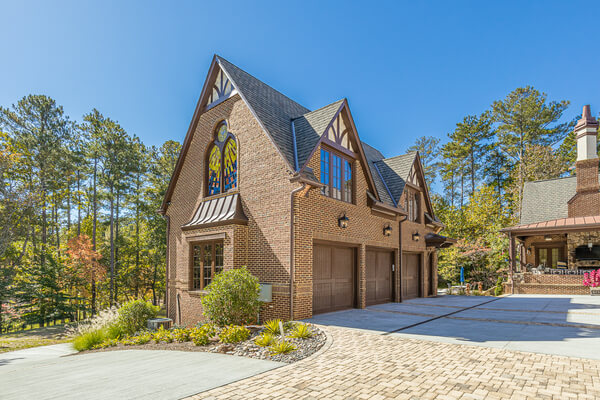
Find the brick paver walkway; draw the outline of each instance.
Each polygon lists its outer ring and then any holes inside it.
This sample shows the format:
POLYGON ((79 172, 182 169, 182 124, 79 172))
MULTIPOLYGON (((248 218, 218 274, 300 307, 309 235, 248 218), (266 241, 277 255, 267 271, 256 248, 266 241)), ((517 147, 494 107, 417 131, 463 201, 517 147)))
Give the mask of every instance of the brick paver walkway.
POLYGON ((190 399, 384 399, 390 398, 407 399, 600 399, 600 361, 511 351, 475 346, 449 344, 381 335, 343 328, 325 327, 333 342, 328 349, 308 359, 196 395, 190 399))

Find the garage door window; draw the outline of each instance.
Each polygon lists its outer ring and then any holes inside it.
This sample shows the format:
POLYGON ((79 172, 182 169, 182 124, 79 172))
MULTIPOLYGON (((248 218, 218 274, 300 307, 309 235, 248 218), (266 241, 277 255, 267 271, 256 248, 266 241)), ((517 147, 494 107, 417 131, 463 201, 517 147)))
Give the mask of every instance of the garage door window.
POLYGON ((211 283, 217 273, 221 272, 223 269, 223 264, 224 260, 223 255, 223 242, 202 242, 200 243, 195 243, 191 245, 191 273, 192 279, 191 290, 202 290, 211 283))

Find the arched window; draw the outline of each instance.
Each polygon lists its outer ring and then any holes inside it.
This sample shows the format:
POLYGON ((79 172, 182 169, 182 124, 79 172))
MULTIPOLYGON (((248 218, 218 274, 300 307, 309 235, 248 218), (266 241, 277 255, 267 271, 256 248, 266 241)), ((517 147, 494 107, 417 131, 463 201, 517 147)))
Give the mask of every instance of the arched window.
POLYGON ((217 125, 215 130, 214 139, 210 146, 208 154, 207 173, 207 192, 209 196, 227 192, 237 187, 237 143, 234 135, 228 131, 227 122, 223 121, 217 125))

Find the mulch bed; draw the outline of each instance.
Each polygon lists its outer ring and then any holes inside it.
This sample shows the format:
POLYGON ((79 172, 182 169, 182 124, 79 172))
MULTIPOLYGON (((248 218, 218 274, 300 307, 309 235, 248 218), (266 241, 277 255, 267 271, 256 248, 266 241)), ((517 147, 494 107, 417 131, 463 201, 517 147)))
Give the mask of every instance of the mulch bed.
POLYGON ((251 336, 248 340, 234 344, 219 343, 217 338, 214 338, 211 343, 205 346, 197 346, 192 342, 174 342, 170 343, 162 342, 158 343, 150 342, 144 345, 132 345, 126 346, 122 344, 112 347, 94 350, 83 351, 75 354, 82 354, 107 351, 134 350, 160 350, 208 352, 226 354, 287 363, 292 363, 303 359, 313 354, 321 348, 326 341, 326 336, 324 332, 312 324, 308 324, 313 332, 313 337, 305 339, 287 338, 285 340, 294 344, 297 346, 297 350, 287 354, 271 355, 268 347, 262 347, 255 344, 254 340, 262 331, 262 327, 247 327, 252 331, 251 336))

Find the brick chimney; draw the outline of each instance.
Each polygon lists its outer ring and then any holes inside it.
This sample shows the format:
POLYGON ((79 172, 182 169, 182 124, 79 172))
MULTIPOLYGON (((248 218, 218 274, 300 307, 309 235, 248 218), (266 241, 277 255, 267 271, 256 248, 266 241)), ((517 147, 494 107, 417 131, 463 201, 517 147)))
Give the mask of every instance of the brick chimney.
POLYGON ((595 216, 600 215, 600 187, 598 175, 599 171, 599 161, 597 153, 597 131, 599 124, 591 115, 590 109, 590 105, 584 105, 583 110, 582 117, 575 126, 574 131, 577 142, 577 150, 576 173, 577 184, 575 196, 568 201, 568 216, 572 217, 595 216))

